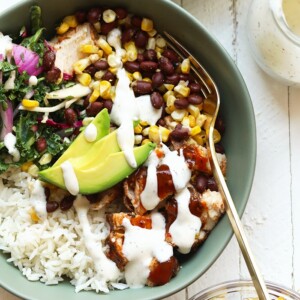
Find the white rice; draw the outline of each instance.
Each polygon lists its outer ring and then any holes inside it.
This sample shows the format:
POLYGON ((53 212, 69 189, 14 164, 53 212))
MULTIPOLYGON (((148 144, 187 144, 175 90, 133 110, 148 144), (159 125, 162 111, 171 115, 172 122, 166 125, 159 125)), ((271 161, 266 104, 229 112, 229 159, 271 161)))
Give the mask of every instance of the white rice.
MULTIPOLYGON (((14 172, 8 172, 0 176, 0 250, 11 255, 8 261, 18 267, 24 276, 31 281, 40 281, 48 285, 58 284, 65 277, 69 277, 71 282, 75 287, 76 292, 83 290, 94 290, 98 292, 102 291, 107 292, 107 288, 103 284, 97 277, 93 262, 88 253, 85 247, 82 236, 82 230, 73 207, 65 213, 59 209, 48 215, 46 219, 35 223, 31 218, 32 203, 30 203, 30 195, 29 186, 35 181, 28 174, 15 169, 14 172)), ((91 224, 91 228, 96 237, 97 242, 102 243, 108 235, 109 231, 105 219, 104 212, 99 211, 89 213, 89 220, 91 224)), ((114 283, 110 283, 109 288, 124 288, 124 284, 114 283)))

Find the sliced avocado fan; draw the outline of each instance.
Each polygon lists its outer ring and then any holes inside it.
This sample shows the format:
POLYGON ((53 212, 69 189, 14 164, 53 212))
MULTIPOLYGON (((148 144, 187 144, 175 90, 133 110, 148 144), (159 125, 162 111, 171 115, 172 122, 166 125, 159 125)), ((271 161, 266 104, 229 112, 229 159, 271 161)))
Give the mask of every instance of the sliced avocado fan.
MULTIPOLYGON (((72 164, 79 186, 79 193, 84 194, 92 194, 103 191, 113 186, 127 177, 136 170, 128 164, 123 151, 117 152, 111 153, 105 158, 98 151, 98 163, 88 164, 87 167, 79 168, 77 166, 72 164)), ((63 176, 63 172, 60 166, 55 166, 40 172, 39 173, 40 178, 65 190, 66 188, 63 176)), ((134 148, 134 154, 138 167, 145 162, 151 151, 157 146, 153 143, 149 142, 147 144, 134 148)), ((116 132, 113 132, 106 137, 108 138, 116 132)), ((81 160, 87 159, 86 156, 82 156, 81 160)), ((97 154, 97 151, 93 152, 97 154)))

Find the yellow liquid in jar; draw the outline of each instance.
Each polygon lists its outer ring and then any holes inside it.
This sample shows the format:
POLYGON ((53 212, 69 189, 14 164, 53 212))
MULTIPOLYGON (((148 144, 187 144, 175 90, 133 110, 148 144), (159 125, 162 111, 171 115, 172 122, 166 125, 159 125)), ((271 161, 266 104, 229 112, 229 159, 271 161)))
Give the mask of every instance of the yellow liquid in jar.
POLYGON ((300 0, 282 0, 282 7, 286 22, 291 31, 295 34, 299 36, 300 36, 300 0))

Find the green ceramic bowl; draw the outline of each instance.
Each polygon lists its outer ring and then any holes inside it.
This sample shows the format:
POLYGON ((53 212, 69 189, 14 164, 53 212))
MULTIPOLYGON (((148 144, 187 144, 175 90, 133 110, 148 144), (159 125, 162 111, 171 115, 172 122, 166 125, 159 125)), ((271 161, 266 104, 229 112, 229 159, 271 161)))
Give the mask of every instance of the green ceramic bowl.
MULTIPOLYGON (((35 1, 25 0, 20 4, 15 6, 8 10, 1 13, 0 20, 0 30, 6 34, 17 33, 21 26, 28 23, 28 11, 32 3, 37 3, 42 7, 44 23, 48 31, 49 35, 53 34, 53 29, 62 17, 75 11, 80 8, 90 7, 96 4, 111 6, 126 6, 128 10, 137 14, 150 17, 155 21, 156 28, 161 31, 165 30, 172 34, 188 48, 199 60, 209 72, 214 79, 219 89, 221 96, 221 113, 226 123, 226 132, 223 141, 228 157, 228 168, 227 179, 228 185, 240 215, 245 208, 251 187, 254 173, 256 156, 256 137, 255 122, 252 104, 246 87, 240 74, 232 60, 226 52, 196 19, 178 6, 167 0, 105 0, 91 0, 87 1, 77 0, 68 0, 35 1)), ((211 265, 221 253, 230 239, 232 232, 228 219, 223 217, 201 248, 183 264, 179 274, 166 285, 153 288, 131 289, 120 291, 114 291, 107 295, 100 295, 93 292, 81 292, 76 294, 72 286, 67 281, 56 286, 47 286, 38 282, 28 282, 16 268, 6 262, 7 256, 0 254, 0 284, 9 291, 25 299, 47 300, 60 299, 87 300, 125 299, 147 300, 160 299, 181 290, 201 276, 211 265)))

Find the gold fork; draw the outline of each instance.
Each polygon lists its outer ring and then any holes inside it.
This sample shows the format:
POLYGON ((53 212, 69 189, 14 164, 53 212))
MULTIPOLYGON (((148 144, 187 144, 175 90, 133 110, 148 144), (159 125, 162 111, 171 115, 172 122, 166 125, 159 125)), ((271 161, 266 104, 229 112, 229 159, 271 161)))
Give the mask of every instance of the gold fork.
POLYGON ((245 261, 253 282, 255 288, 260 300, 270 300, 269 295, 263 278, 258 268, 248 242, 240 219, 223 175, 220 168, 216 154, 213 137, 214 128, 220 105, 220 96, 216 85, 211 77, 198 61, 172 36, 166 32, 164 32, 168 46, 178 54, 182 58, 189 58, 191 63, 191 68, 202 84, 202 92, 204 96, 204 102, 203 109, 211 118, 209 129, 207 133, 208 147, 211 155, 210 160, 214 177, 215 178, 220 192, 225 202, 226 212, 238 242, 245 261))

